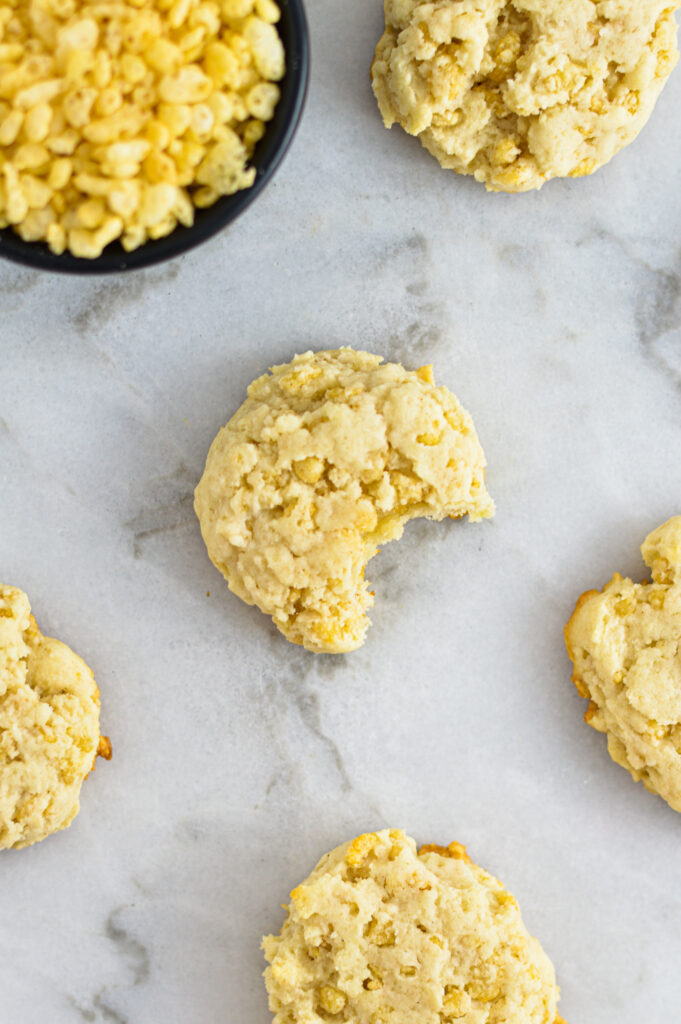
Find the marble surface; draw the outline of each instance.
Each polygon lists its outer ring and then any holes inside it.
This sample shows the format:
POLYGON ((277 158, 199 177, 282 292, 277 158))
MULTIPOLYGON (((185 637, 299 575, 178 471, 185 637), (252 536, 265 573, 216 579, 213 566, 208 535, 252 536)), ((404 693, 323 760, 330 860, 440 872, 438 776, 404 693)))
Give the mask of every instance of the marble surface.
POLYGON ((115 756, 84 787, 81 813, 71 829, 28 850, 1 856, 0 975, 3 1024, 268 1024, 259 939, 282 922, 281 902, 325 850, 364 830, 399 825, 422 841, 459 841, 518 896, 525 919, 555 961, 569 1024, 660 1024, 678 1017, 681 928, 680 818, 610 761, 603 737, 582 725, 583 704, 572 686, 561 630, 579 593, 620 571, 643 576, 638 547, 648 530, 681 509, 681 208, 678 202, 680 69, 640 139, 592 179, 552 183, 528 197, 488 195, 472 181, 442 173, 414 140, 381 128, 366 72, 382 24, 379 0, 312 0, 313 75, 305 120, 277 180, 235 226, 199 250, 160 268, 118 278, 64 279, 2 263, 0 331, 0 577, 27 590, 42 629, 69 642, 95 669, 115 756), (348 343, 417 365, 430 361, 473 414, 489 461, 488 482, 499 512, 488 524, 414 524, 369 567, 377 597, 367 646, 350 656, 312 656, 287 644, 261 614, 233 598, 206 557, 191 503, 208 445, 255 375, 298 350, 348 343))

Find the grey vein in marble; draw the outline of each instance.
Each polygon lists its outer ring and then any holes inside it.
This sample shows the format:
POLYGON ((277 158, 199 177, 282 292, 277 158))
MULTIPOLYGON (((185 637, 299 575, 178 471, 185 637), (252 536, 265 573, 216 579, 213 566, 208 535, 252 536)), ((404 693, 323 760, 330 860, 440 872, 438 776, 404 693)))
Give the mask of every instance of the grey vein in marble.
POLYGON ((609 759, 604 738, 585 727, 560 632, 578 594, 622 571, 642 573, 637 547, 648 531, 681 509, 681 279, 679 202, 681 68, 674 73, 645 132, 593 178, 555 182, 528 196, 487 195, 475 182, 446 173, 403 132, 383 130, 367 71, 381 27, 380 2, 315 0, 307 5, 315 50, 308 107, 299 134, 273 183, 229 230, 170 265, 116 278, 61 278, 0 262, 0 466, 0 577, 27 589, 42 629, 67 640, 94 668, 115 756, 87 779, 72 827, 29 850, 2 856, 2 1024, 268 1024, 259 937, 281 926, 281 903, 327 849, 368 828, 400 825, 424 843, 458 840, 517 895, 525 920, 555 961, 567 1022, 657 1024, 677 1017, 681 948, 675 893, 681 891, 677 816, 609 759), (372 350, 413 368, 432 361, 436 377, 471 411, 485 452, 497 516, 488 524, 413 523, 368 566, 377 598, 366 645, 349 656, 313 656, 286 643, 266 617, 234 598, 206 556, 191 502, 213 436, 239 406, 251 379, 300 350, 344 345, 372 350))

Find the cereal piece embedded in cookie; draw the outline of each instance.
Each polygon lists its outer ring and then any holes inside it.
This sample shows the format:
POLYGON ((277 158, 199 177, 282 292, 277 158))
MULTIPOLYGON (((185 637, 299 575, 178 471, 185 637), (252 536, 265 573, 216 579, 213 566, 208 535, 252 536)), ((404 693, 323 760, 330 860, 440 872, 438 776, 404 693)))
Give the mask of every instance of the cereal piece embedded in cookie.
POLYGON ((369 353, 343 349, 297 355, 291 363, 276 366, 249 386, 247 400, 214 439, 194 500, 209 556, 236 595, 272 617, 276 626, 289 640, 316 652, 347 652, 362 645, 369 622, 366 613, 374 598, 363 575, 366 564, 384 542, 400 537, 406 521, 418 517, 483 519, 494 512, 484 481, 484 456, 470 416, 446 388, 434 385, 430 366, 412 372, 369 353))
POLYGON ((539 188, 549 178, 590 175, 636 137, 647 121, 661 91, 678 58, 674 12, 679 0, 611 0, 607 4, 593 0, 466 0, 385 0, 386 28, 377 48, 372 68, 373 87, 386 128, 398 123, 422 142, 444 167, 473 176, 494 191, 519 192, 539 188))
POLYGON ((616 573, 602 592, 591 590, 581 596, 565 629, 567 649, 574 666, 573 680, 581 696, 590 700, 584 717, 588 724, 607 735, 609 755, 649 789, 663 797, 672 808, 681 812, 681 515, 668 521, 649 535, 640 548, 653 580, 639 584, 616 573))
POLYGON ((97 756, 111 758, 111 743, 99 733, 99 692, 89 667, 65 644, 42 635, 31 614, 27 595, 19 589, 0 584, 0 849, 26 847, 69 825, 78 812, 81 785, 93 767, 97 756))
POLYGON ((525 929, 516 901, 495 878, 471 862, 461 844, 423 846, 418 854, 413 840, 397 829, 363 835, 327 854, 303 883, 294 889, 281 932, 262 940, 267 962, 265 980, 275 1024, 290 1024, 294 1021, 321 1024, 331 1019, 341 1024, 507 1024, 561 1024, 557 1012, 558 992, 552 965, 539 944, 525 929))

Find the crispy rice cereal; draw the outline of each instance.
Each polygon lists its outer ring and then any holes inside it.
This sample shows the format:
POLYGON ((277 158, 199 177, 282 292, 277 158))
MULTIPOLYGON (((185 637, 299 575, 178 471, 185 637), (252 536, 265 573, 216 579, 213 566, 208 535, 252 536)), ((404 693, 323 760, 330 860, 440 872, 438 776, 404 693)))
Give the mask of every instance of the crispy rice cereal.
POLYGON ((581 596, 564 632, 569 654, 574 664, 573 680, 581 696, 590 700, 584 719, 594 728, 607 734, 608 750, 612 758, 651 791, 662 796, 672 808, 681 812, 681 515, 670 520, 646 537, 641 549, 644 560, 652 572, 652 581, 638 584, 616 573, 602 592, 589 591, 581 596))
POLYGON ((401 536, 405 523, 414 517, 482 519, 493 514, 493 504, 484 485, 484 456, 470 416, 445 387, 435 387, 430 366, 412 372, 369 353, 343 349, 297 355, 291 363, 277 366, 250 385, 246 401, 213 441, 194 502, 209 556, 236 595, 273 617, 274 623, 289 640, 317 652, 348 652, 362 645, 369 622, 365 611, 374 601, 364 575, 365 565, 383 543, 401 536))
POLYGON ((43 636, 30 613, 30 606, 26 594, 15 588, 0 584, 0 849, 26 847, 69 825, 79 810, 79 796, 82 782, 93 768, 96 756, 111 757, 111 747, 108 739, 99 733, 99 693, 91 671, 86 664, 63 643, 43 636))
POLYGON ((445 168, 473 175, 491 190, 518 192, 539 188, 548 178, 591 174, 635 138, 646 122, 678 57, 674 12, 677 0, 400 0, 385 0, 386 30, 379 43, 372 68, 373 86, 386 127, 396 123, 418 138, 445 168))
POLYGON ((46 241, 55 254, 68 250, 78 257, 95 258, 115 238, 129 251, 172 232, 178 224, 192 225, 195 207, 204 207, 253 183, 256 171, 246 165, 274 112, 285 67, 284 50, 275 26, 281 14, 274 0, 78 0, 6 0, 0 6, 0 227, 11 226, 26 241, 46 241))
POLYGON ((417 855, 415 842, 398 829, 360 836, 324 856, 310 876, 292 892, 287 917, 280 934, 267 936, 262 942, 268 964, 265 977, 274 1024, 324 1024, 329 1021, 351 1024, 560 1024, 557 1009, 558 994, 553 967, 537 941, 527 933, 515 900, 496 879, 471 862, 462 845, 424 846, 417 855))

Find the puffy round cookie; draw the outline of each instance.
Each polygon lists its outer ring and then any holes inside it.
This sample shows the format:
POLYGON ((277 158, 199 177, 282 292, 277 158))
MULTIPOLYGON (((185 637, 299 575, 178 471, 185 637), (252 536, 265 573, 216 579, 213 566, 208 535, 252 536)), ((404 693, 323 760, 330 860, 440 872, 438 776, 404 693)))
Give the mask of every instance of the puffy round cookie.
POLYGON ((0 849, 28 846, 69 825, 79 810, 79 796, 82 782, 92 769, 97 754, 109 759, 111 752, 110 741, 99 733, 99 693, 91 671, 83 661, 63 643, 42 635, 30 613, 30 605, 26 594, 11 586, 0 585, 0 849))
POLYGON ((641 549, 645 561, 652 571, 652 581, 638 584, 616 573, 602 592, 589 591, 581 596, 565 630, 567 649, 574 666, 573 680, 581 696, 590 700, 585 716, 587 723, 607 735, 609 755, 649 789, 663 797, 672 808, 681 812, 681 515, 668 521, 648 536, 641 549))
POLYGON ((262 940, 267 963, 265 980, 275 1024, 323 1024, 328 1021, 367 1024, 558 1024, 558 990, 551 961, 525 927, 515 900, 498 881, 472 862, 461 844, 424 846, 418 853, 414 841, 398 829, 363 835, 324 856, 310 876, 292 892, 287 917, 280 934, 262 940))
POLYGON ((646 122, 678 57, 674 13, 679 0, 512 0, 385 0, 386 30, 379 43, 372 67, 373 86, 386 128, 397 122, 409 133, 417 136, 443 167, 474 176, 491 190, 517 192, 538 188, 549 178, 591 174, 635 138, 646 122))
POLYGON ((265 612, 289 640, 316 652, 348 652, 362 645, 369 622, 366 611, 374 599, 364 578, 364 567, 382 543, 400 536, 408 519, 470 516, 473 521, 491 515, 494 507, 484 485, 484 456, 470 417, 448 390, 434 385, 430 366, 412 372, 369 353, 344 349, 298 354, 291 363, 276 366, 249 386, 247 400, 214 439, 195 497, 195 507, 209 555, 236 595, 265 612))

